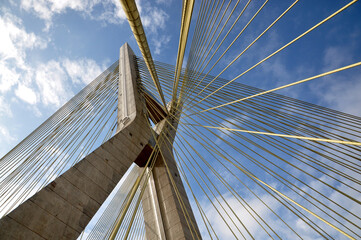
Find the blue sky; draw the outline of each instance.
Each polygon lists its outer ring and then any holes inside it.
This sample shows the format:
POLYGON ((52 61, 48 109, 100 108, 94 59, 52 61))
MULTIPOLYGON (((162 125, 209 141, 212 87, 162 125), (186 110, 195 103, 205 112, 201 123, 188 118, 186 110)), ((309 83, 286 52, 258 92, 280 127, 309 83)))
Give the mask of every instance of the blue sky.
MULTIPOLYGON (((129 42, 136 54, 140 54, 119 3, 115 0, 100 1, 96 0, 79 1, 53 1, 49 0, 37 1, 26 0, 16 1, 1 2, 0 12, 0 157, 6 153, 63 104, 103 70, 118 58, 119 47, 125 42, 129 42)), ((296 80, 355 62, 359 59, 361 51, 359 41, 361 33, 359 3, 356 4, 286 51, 279 54, 240 81, 263 88, 272 87, 287 82, 291 79, 296 80), (267 81, 261 81, 266 77, 267 81)), ((174 65, 177 52, 181 7, 181 2, 159 0, 155 1, 137 1, 154 59, 174 65)), ((301 1, 287 16, 287 20, 282 21, 246 53, 242 62, 254 61, 270 53, 308 28, 344 5, 347 1, 307 1, 301 1)), ((287 89, 283 92, 288 95, 355 114, 361 115, 356 103, 361 101, 359 93, 360 88, 359 71, 355 70, 341 76, 337 76, 326 83, 324 79, 303 86, 287 89)), ((256 31, 267 24, 292 1, 276 2, 271 1, 265 10, 260 14, 259 19, 247 34, 246 39, 250 39, 260 33, 256 31)), ((221 76, 230 79, 247 65, 237 63, 221 76)), ((236 54, 237 48, 246 46, 250 41, 242 41, 230 50, 236 54)), ((262 3, 256 3, 249 7, 255 9, 262 3)))
MULTIPOLYGON (((22 0, 20 1, 2 1, 0 8, 0 157, 7 152, 88 83, 119 58, 119 49, 125 42, 129 42, 136 54, 140 55, 139 51, 118 0, 99 1, 95 0, 83 1, 34 1, 22 0)), ((175 62, 177 51, 177 41, 181 3, 177 1, 165 1, 159 0, 151 2, 141 0, 138 4, 153 56, 157 60, 175 62)))
MULTIPOLYGON (((140 53, 118 0, 68 0, 64 1, 50 0, 10 0, 1 3, 0 8, 0 157, 5 154, 45 120, 69 99, 100 73, 118 59, 119 47, 127 41, 139 57, 140 53)), ((296 43, 269 60, 237 81, 261 88, 268 89, 312 76, 357 62, 361 61, 361 13, 360 2, 351 7, 296 43)), ((293 39, 350 1, 325 1, 300 1, 289 14, 264 36, 243 56, 221 76, 226 79, 231 79, 293 39)), ((279 93, 356 115, 361 117, 361 72, 359 67, 354 69, 284 90, 279 93)), ((147 1, 137 1, 154 60, 175 64, 177 51, 181 9, 181 1, 171 0, 163 0, 147 1)), ((231 48, 229 53, 211 73, 215 75, 270 24, 292 1, 270 1, 241 39, 231 48)), ((236 29, 238 31, 259 7, 264 2, 254 1, 236 29)), ((231 203, 234 199, 229 195, 225 195, 231 203)), ((195 12, 199 7, 199 1, 196 1, 195 12)), ((210 215, 215 214, 209 206, 210 215)))

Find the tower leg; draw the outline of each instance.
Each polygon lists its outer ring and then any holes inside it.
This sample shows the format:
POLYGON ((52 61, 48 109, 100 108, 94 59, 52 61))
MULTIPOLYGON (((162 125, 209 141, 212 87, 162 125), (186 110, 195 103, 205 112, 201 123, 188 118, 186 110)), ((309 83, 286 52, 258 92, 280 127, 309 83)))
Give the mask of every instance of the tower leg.
POLYGON ((80 234, 124 174, 141 152, 151 137, 151 132, 143 128, 149 124, 143 113, 144 105, 138 92, 136 78, 136 71, 134 65, 134 54, 126 43, 120 50, 119 72, 118 125, 117 134, 63 174, 0 220, 0 239, 76 239, 80 234))
POLYGON ((152 172, 153 178, 147 188, 142 200, 144 215, 147 239, 201 239, 201 236, 179 173, 172 151, 172 144, 175 134, 176 124, 172 127, 167 124, 171 121, 163 121, 157 125, 156 131, 168 138, 161 146, 161 150, 162 154, 157 157, 155 165, 152 172), (161 218, 161 224, 159 223, 161 218))

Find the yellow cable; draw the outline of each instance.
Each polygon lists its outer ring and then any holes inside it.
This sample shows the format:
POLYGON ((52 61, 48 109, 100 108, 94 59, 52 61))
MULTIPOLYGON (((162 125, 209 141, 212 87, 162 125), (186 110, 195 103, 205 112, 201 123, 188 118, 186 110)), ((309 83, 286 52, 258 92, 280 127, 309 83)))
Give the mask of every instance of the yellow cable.
MULTIPOLYGON (((265 61, 284 49, 298 40, 318 27, 332 18, 359 0, 354 0, 349 3, 334 13, 309 29, 302 34, 297 37, 279 49, 250 68, 233 79, 218 89, 196 103, 197 104, 201 102, 209 97, 221 89, 237 79, 256 67, 265 61)), ((227 68, 235 61, 233 61, 225 68, 227 68)), ((218 74, 216 78, 222 73, 224 72, 224 70, 219 74, 218 74)), ((239 55, 238 55, 236 59, 240 56, 243 52, 239 55)))
MULTIPOLYGON (((201 111, 198 113, 201 113, 216 109, 222 107, 235 103, 259 96, 272 92, 289 87, 312 80, 325 76, 338 72, 355 67, 360 66, 361 62, 358 62, 353 64, 343 67, 333 70, 305 79, 285 85, 269 90, 258 93, 253 95, 223 104, 213 107, 201 111)), ((224 84, 224 86, 218 89, 217 91, 218 91, 225 86, 224 84)), ((202 102, 205 98, 201 100, 202 102)))
MULTIPOLYGON (((314 141, 318 141, 336 143, 345 144, 361 146, 361 142, 347 141, 331 139, 327 139, 310 137, 293 135, 282 134, 266 132, 255 131, 249 130, 239 129, 235 129, 224 127, 208 126, 202 125, 189 124, 191 125, 196 126, 208 128, 224 130, 231 131, 243 132, 245 133, 258 134, 274 136, 290 138, 302 139, 314 141)), ((186 123, 185 123, 183 123, 188 125, 190 125, 186 123)))
POLYGON ((156 71, 147 40, 144 30, 136 4, 134 0, 120 0, 121 3, 128 20, 129 24, 131 28, 140 50, 148 68, 149 72, 156 87, 159 95, 164 106, 167 112, 166 104, 156 71))

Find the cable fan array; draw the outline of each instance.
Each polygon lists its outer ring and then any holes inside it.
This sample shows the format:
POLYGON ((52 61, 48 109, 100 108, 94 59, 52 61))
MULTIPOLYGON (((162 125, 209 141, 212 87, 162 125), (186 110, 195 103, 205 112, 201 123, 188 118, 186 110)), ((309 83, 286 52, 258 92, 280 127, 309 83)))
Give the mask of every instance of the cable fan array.
MULTIPOLYGON (((141 170, 134 165, 123 178, 124 178, 114 190, 114 196, 109 196, 108 201, 104 202, 105 209, 101 210, 100 216, 96 219, 91 220, 87 227, 80 236, 79 239, 109 239, 117 219, 121 214, 126 204, 129 199, 132 187, 140 176, 141 170)), ((143 213, 142 204, 137 205, 136 203, 140 196, 141 192, 141 187, 139 187, 121 226, 117 234, 115 239, 124 239, 126 233, 130 239, 144 239, 145 233, 143 213)))
MULTIPOLYGON (((361 219, 354 211, 360 204, 360 132, 361 118, 277 94, 268 93, 211 111, 201 112, 211 106, 218 105, 236 98, 243 98, 261 93, 263 90, 234 82, 229 84, 195 107, 187 107, 226 83, 226 80, 208 75, 183 70, 181 81, 192 81, 194 75, 199 75, 203 80, 191 95, 184 94, 186 99, 194 99, 185 102, 179 124, 173 150, 193 207, 203 237, 212 239, 227 236, 234 238, 302 238, 305 234, 332 239, 338 238, 343 235, 359 238, 361 219), (196 96, 204 86, 208 86, 200 95, 196 96)), ((172 97, 172 87, 168 79, 172 78, 175 67, 164 63, 156 62, 157 73, 167 100, 172 97)), ((143 86, 149 91, 155 92, 144 62, 138 58, 138 64, 143 86)))
POLYGON ((112 65, 81 91, 64 105, 0 160, 0 217, 4 216, 53 180, 78 162, 97 147, 114 135, 117 127, 118 78, 118 61, 112 65))

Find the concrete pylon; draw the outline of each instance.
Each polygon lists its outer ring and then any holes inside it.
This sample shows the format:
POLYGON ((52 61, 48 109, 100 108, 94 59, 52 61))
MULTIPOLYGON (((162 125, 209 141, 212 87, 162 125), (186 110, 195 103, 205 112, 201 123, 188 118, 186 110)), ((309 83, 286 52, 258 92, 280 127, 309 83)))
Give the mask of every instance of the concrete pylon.
MULTIPOLYGON (((67 171, 0 220, 0 239, 76 239, 80 234, 133 162, 141 165, 150 149, 153 134, 147 127, 150 121, 145 116, 145 98, 138 90, 138 77, 135 60, 135 56, 127 43, 120 48, 119 71, 118 117, 118 127, 116 135, 103 144, 67 171)), ((153 183, 155 194, 150 194, 148 188, 143 200, 147 231, 147 239, 190 239, 183 214, 179 211, 178 202, 175 197, 173 188, 168 184, 163 184, 168 181, 162 161, 157 160, 153 173, 153 183), (150 213, 156 213, 152 205, 147 206, 147 201, 157 196, 158 209, 162 220, 157 228, 153 226, 150 213), (158 238, 152 237, 148 230, 158 228, 157 232, 162 226, 163 235, 158 238)), ((164 150, 166 158, 178 188, 190 213, 191 209, 171 152, 164 150)), ((151 118, 160 121, 160 116, 154 113, 151 118)), ((191 221, 195 224, 193 213, 191 221)))

